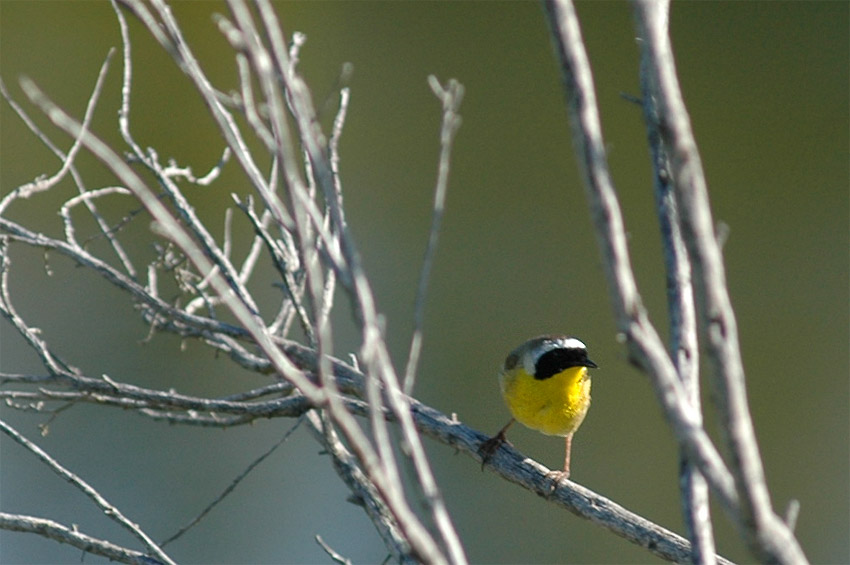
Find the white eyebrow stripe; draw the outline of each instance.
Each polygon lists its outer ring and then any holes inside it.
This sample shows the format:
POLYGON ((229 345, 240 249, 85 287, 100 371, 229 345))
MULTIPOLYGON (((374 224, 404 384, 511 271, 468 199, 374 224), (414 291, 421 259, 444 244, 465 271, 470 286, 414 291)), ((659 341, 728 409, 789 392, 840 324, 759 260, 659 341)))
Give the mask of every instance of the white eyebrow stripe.
POLYGON ((547 348, 547 351, 552 349, 556 347, 560 347, 570 349, 587 349, 585 344, 579 340, 570 336, 565 338, 558 338, 552 341, 552 346, 547 348))

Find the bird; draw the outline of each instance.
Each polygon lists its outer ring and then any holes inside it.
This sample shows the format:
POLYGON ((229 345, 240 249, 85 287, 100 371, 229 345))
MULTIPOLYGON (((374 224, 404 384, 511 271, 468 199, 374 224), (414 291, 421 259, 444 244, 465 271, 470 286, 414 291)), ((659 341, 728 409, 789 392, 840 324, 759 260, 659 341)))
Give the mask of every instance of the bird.
POLYGON ((550 472, 546 475, 553 480, 553 489, 570 476, 570 461, 573 436, 584 420, 590 405, 591 379, 587 369, 599 367, 589 359, 586 345, 578 338, 562 335, 542 335, 529 340, 510 352, 499 375, 499 380, 502 396, 512 415, 511 420, 493 437, 483 442, 479 450, 482 456, 482 468, 501 444, 507 442, 505 435, 508 429, 517 421, 528 427, 547 435, 565 437, 565 454, 563 470, 550 472))

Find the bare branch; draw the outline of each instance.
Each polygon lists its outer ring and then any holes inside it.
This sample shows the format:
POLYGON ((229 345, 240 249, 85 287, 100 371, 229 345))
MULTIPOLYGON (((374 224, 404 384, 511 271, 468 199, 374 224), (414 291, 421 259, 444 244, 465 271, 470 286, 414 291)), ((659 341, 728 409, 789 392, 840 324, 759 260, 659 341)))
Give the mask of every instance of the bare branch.
POLYGON ((32 533, 79 548, 84 552, 102 556, 115 561, 136 565, 157 565, 165 562, 136 551, 116 545, 108 541, 95 538, 82 533, 75 528, 69 528, 54 521, 30 516, 0 512, 0 528, 5 530, 32 533))
MULTIPOLYGON (((701 425, 701 405, 699 379, 699 351, 690 262, 681 231, 679 215, 671 184, 669 157, 658 130, 658 111, 646 68, 649 63, 646 50, 642 50, 641 77, 642 104, 646 124, 654 178, 656 207, 658 212, 662 247, 666 270, 668 311, 670 320, 670 355, 701 425)), ((685 525, 693 547, 692 562, 709 565, 715 563, 715 547, 708 495, 708 486, 703 476, 682 452, 680 459, 679 480, 685 525)), ((669 1, 659 1, 659 14, 668 15, 669 1)))
POLYGON ((110 503, 95 489, 78 476, 61 465, 40 448, 25 438, 4 421, 0 419, 0 430, 33 454, 55 473, 81 491, 93 501, 104 513, 108 517, 116 522, 127 530, 145 546, 151 555, 155 556, 161 562, 173 565, 175 563, 139 526, 128 519, 114 506, 110 503))
MULTIPOLYGON (((69 163, 69 170, 72 177, 81 194, 86 192, 83 182, 78 171, 67 155, 54 144, 50 140, 38 127, 9 94, 1 77, 0 79, 0 93, 35 136, 47 146, 49 150, 53 153, 64 163, 69 163)), ((108 224, 98 213, 92 201, 86 199, 85 204, 92 214, 103 234, 107 239, 130 277, 136 277, 136 271, 123 247, 114 235, 108 224)), ((0 216, 5 206, 11 204, 15 190, 0 202, 0 216)), ((107 66, 105 61, 98 80, 101 81, 107 66)), ((88 107, 93 110, 94 106, 90 101, 88 107)), ((94 93, 99 92, 96 87, 94 93)))
POLYGON ((675 195, 680 210, 683 236, 693 267, 696 302, 702 336, 706 343, 707 353, 713 369, 711 382, 717 391, 723 431, 732 458, 731 469, 740 503, 739 528, 754 554, 763 560, 790 563, 804 562, 806 558, 791 531, 772 509, 749 409, 735 318, 727 288, 721 250, 714 231, 705 179, 690 122, 678 84, 667 27, 666 10, 656 2, 639 0, 635 4, 639 35, 644 39, 647 62, 645 71, 651 75, 652 94, 657 97, 659 130, 669 152, 675 195))
MULTIPOLYGON (((143 204, 155 219, 202 274, 212 272, 213 265, 187 232, 173 217, 152 191, 145 184, 110 148, 92 134, 81 129, 80 125, 49 100, 31 81, 24 79, 21 85, 35 104, 42 108, 54 124, 72 134, 80 135, 84 145, 115 173, 143 204)), ((320 404, 323 400, 324 394, 316 388, 283 356, 263 329, 263 325, 256 312, 231 292, 233 279, 227 280, 220 274, 211 279, 212 286, 273 363, 278 371, 289 379, 310 399, 320 404)))
POLYGON ((630 263, 623 218, 607 164, 590 68, 573 6, 568 0, 549 0, 545 5, 562 70, 573 134, 573 140, 585 180, 585 185, 602 257, 617 324, 628 347, 631 359, 651 376, 657 397, 680 444, 704 475, 723 506, 732 515, 736 515, 737 499, 733 481, 720 456, 701 424, 701 416, 691 403, 663 343, 649 320, 637 289, 630 263))
MULTIPOLYGON (((76 156, 82 146, 81 142, 82 132, 88 129, 93 116, 97 101, 102 91, 103 84, 114 50, 111 50, 101 68, 92 94, 89 100, 81 127, 80 135, 76 136, 74 143, 66 156, 62 157, 62 166, 54 175, 48 178, 41 178, 16 188, 0 201, 0 215, 4 212, 13 201, 18 198, 29 198, 35 194, 49 190, 64 178, 73 165, 76 156)), ((5 87, 3 87, 4 96, 6 96, 5 87)))
POLYGON ((463 96, 464 89, 456 80, 450 80, 445 89, 432 74, 429 78, 429 86, 443 105, 443 114, 440 139, 441 149, 438 168, 438 176, 435 189, 431 228, 422 266, 414 307, 414 315, 413 332, 404 379, 403 393, 410 395, 414 386, 417 367, 422 347, 425 303, 430 275, 433 266, 446 199, 451 151, 455 134, 461 122, 458 112, 463 96))

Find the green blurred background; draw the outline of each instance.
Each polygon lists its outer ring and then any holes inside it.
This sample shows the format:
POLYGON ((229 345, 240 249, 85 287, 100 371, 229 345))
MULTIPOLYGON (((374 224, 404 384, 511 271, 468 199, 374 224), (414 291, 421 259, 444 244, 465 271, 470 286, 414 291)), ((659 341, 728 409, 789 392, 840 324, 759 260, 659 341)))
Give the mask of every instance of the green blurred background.
MULTIPOLYGON (((347 213, 386 320, 395 362, 402 364, 409 341, 413 296, 427 234, 437 160, 440 107, 425 83, 429 73, 465 84, 462 125, 453 155, 447 211, 429 299, 418 398, 489 434, 509 418, 497 391, 496 372, 507 351, 535 333, 564 332, 581 336, 601 370, 594 372, 594 405, 574 445, 572 479, 665 526, 683 532, 678 502, 676 449, 646 378, 629 366, 618 342, 570 140, 559 75, 538 3, 292 3, 276 3, 285 31, 307 33, 300 67, 328 124, 335 108, 334 89, 343 63, 353 63, 351 108, 340 148, 347 213)), ((846 2, 673 3, 671 23, 679 74, 706 170, 715 218, 731 230, 724 250, 730 288, 739 323, 751 404, 774 504, 782 512, 792 498, 802 503, 797 533, 809 558, 823 564, 849 561, 848 545, 848 137, 848 6, 846 2)), ((78 406, 59 414, 43 439, 36 428, 47 419, 3 408, 1 416, 92 484, 156 539, 164 539, 198 512, 293 425, 284 419, 221 431, 159 425, 129 412, 78 406)), ((12 289, 18 310, 67 360, 93 375, 209 396, 263 384, 200 344, 148 333, 124 295, 60 257, 13 245, 12 289)), ((354 562, 381 562, 386 552, 362 511, 344 501, 347 493, 308 434, 300 429, 200 525, 166 549, 185 563, 328 563, 313 538, 317 534, 354 562)), ((653 562, 650 554, 496 477, 447 447, 428 442, 432 463, 471 561, 480 563, 653 562)), ((638 94, 637 53, 630 6, 622 2, 586 2, 577 5, 595 77, 611 167, 624 210, 637 277, 652 318, 666 335, 664 281, 640 108, 620 96, 638 94)), ((0 75, 20 102, 19 76, 28 75, 71 114, 81 116, 103 58, 121 40, 108 2, 3 2, 0 6, 0 75)), ((216 162, 224 145, 187 80, 134 21, 133 129, 139 142, 202 173, 216 162)), ((1 438, 0 510, 50 517, 120 543, 135 544, 78 492, 57 478, 6 437, 1 438)), ((237 85, 232 54, 210 19, 214 12, 228 13, 220 2, 178 2, 172 6, 188 40, 215 84, 226 92, 237 85)), ((0 193, 59 168, 58 163, 3 103, 0 109, 0 193)), ((7 563, 78 562, 81 552, 31 535, 0 532, 0 561, 7 563)), ((219 238, 229 194, 249 191, 234 161, 216 185, 186 191, 219 238)), ((60 235, 58 205, 75 191, 67 181, 51 193, 16 203, 9 216, 47 233, 60 235)), ((35 356, 4 320, 0 324, 0 371, 43 373, 35 356)), ((120 148, 116 125, 121 69, 118 51, 92 127, 120 148)), ((552 468, 562 460, 562 441, 516 427, 511 436, 516 447, 552 468)), ((734 560, 751 560, 716 504, 718 551, 734 560)), ((139 217, 124 235, 137 258, 152 256, 147 220, 139 217)), ((342 356, 357 346, 344 306, 337 314, 337 353, 342 356)), ((77 161, 89 187, 106 186, 112 177, 85 154, 77 161)), ((270 308, 278 297, 273 272, 262 270, 253 287, 270 308)), ((116 197, 100 205, 116 219, 127 210, 128 202, 116 197)), ((51 129, 51 136, 67 149, 68 139, 51 129)), ((78 214, 82 232, 91 226, 78 214)))

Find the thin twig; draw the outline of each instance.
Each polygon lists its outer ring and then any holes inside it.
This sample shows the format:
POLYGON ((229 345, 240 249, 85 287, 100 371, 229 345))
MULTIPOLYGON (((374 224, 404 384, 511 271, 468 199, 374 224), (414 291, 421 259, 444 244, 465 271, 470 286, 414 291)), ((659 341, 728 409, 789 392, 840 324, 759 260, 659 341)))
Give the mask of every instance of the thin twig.
POLYGON ((10 531, 32 533, 70 545, 90 554, 102 556, 114 561, 135 565, 159 565, 167 562, 149 556, 137 551, 114 544, 108 541, 92 537, 80 532, 76 526, 70 528, 51 520, 30 516, 0 512, 0 529, 10 531))
MULTIPOLYGON (((46 178, 42 177, 34 181, 18 187, 12 191, 0 201, 0 214, 2 214, 12 201, 18 198, 28 198, 35 194, 48 190, 62 180, 72 167, 77 154, 82 146, 81 141, 82 133, 88 129, 94 114, 94 110, 101 93, 110 61, 114 53, 114 48, 108 54, 101 68, 92 93, 89 99, 81 127, 80 135, 76 136, 73 145, 66 155, 61 159, 62 165, 59 170, 53 176, 46 178)), ((4 96, 6 96, 4 87, 4 96)))
POLYGON ((158 23, 146 6, 139 0, 117 0, 134 13, 163 47, 170 53, 181 68, 193 82, 202 96, 212 116, 218 125, 228 146, 233 149, 234 155, 242 166, 248 178, 275 217, 276 222, 286 226, 291 226, 292 222, 279 200, 266 183, 249 150, 233 117, 221 103, 218 96, 201 70, 199 65, 168 8, 161 0, 152 1, 163 21, 158 23))
POLYGON ((115 187, 113 186, 84 192, 75 197, 68 200, 62 206, 59 213, 63 220, 65 227, 65 235, 66 239, 71 245, 80 246, 75 236, 75 231, 70 214, 71 209, 81 203, 89 203, 93 200, 104 196, 113 194, 128 195, 132 193, 122 187, 115 187))
MULTIPOLYGON (((69 161, 69 157, 53 143, 40 129, 10 95, 6 89, 2 79, 0 79, 0 92, 15 112, 38 139, 44 143, 63 163, 69 162, 69 172, 82 196, 87 192, 78 170, 74 164, 69 161)), ((135 277, 137 273, 126 251, 116 237, 107 222, 98 212, 96 207, 92 201, 86 199, 85 204, 91 213, 103 234, 118 257, 127 273, 131 277, 135 277)), ((5 206, 12 202, 13 193, 10 193, 0 204, 0 216, 5 206)), ((111 51, 99 74, 99 84, 108 67, 107 63, 111 55, 111 51)), ((94 102, 90 99, 86 113, 91 113, 94 107, 94 102)), ((99 92, 100 85, 95 86, 94 93, 99 92)))
POLYGON ((28 440, 4 421, 0 419, 0 430, 34 455, 56 474, 73 485, 91 499, 104 513, 108 517, 116 522, 128 531, 144 545, 151 554, 164 563, 171 564, 175 563, 139 526, 128 519, 114 506, 108 501, 95 489, 78 476, 64 467, 40 448, 28 440))
POLYGON ((414 306, 413 332, 403 384, 403 392, 408 395, 412 394, 419 360, 422 348, 425 304, 430 274, 433 267, 446 199, 451 152, 454 138, 461 121, 458 111, 463 97, 464 90, 462 85, 454 79, 449 80, 446 87, 442 86, 433 74, 429 79, 429 86, 442 104, 443 112, 440 139, 440 153, 437 180, 434 193, 434 202, 432 212, 432 221, 427 245, 423 260, 414 306))
POLYGON ((303 420, 303 415, 295 423, 283 436, 280 440, 246 467, 231 483, 231 484, 193 519, 174 534, 162 542, 159 546, 164 547, 184 534, 202 520, 209 512, 229 495, 247 475, 289 439, 289 438, 299 426, 303 420))
POLYGON ((342 565, 353 565, 350 559, 346 558, 334 550, 324 541, 320 535, 316 535, 315 539, 317 543, 325 552, 331 559, 335 563, 342 565))

